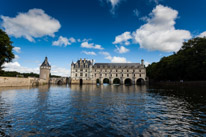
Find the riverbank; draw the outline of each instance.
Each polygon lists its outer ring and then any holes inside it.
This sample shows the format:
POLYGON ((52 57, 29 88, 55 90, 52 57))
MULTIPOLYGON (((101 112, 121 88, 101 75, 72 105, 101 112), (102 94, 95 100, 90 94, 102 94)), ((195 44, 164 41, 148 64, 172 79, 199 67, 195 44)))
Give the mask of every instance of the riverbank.
POLYGON ((0 77, 0 87, 15 87, 30 86, 35 86, 48 84, 48 81, 47 81, 43 79, 28 77, 29 78, 14 77, 0 77))

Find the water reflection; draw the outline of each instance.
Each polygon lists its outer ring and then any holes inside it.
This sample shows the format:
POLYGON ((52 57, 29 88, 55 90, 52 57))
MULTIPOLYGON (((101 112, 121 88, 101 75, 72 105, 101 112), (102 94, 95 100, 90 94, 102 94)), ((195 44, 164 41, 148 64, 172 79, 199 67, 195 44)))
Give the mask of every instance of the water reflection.
POLYGON ((78 85, 64 86, 47 85, 34 88, 18 88, 0 89, 0 136, 67 136, 149 136, 204 136, 206 132, 206 117, 205 96, 196 96, 187 92, 187 89, 183 88, 183 92, 174 88, 161 88, 142 86, 131 86, 91 85, 78 85))

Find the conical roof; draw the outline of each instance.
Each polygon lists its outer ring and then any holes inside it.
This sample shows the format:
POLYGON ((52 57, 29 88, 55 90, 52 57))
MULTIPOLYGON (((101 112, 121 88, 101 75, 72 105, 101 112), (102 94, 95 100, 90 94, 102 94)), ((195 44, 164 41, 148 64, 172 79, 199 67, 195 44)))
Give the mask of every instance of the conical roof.
POLYGON ((46 56, 45 59, 41 66, 47 67, 51 67, 48 62, 48 58, 46 56))

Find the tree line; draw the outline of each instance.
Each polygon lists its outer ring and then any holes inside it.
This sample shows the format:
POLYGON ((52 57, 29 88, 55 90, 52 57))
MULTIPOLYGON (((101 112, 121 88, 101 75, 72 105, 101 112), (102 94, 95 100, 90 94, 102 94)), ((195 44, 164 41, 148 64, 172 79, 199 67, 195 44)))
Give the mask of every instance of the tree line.
POLYGON ((146 69, 147 71, 147 76, 148 76, 150 80, 159 81, 178 81, 182 80, 187 81, 202 81, 206 80, 206 37, 202 38, 198 37, 189 40, 186 42, 184 42, 182 48, 177 52, 170 56, 161 58, 162 59, 158 62, 150 64, 146 69))

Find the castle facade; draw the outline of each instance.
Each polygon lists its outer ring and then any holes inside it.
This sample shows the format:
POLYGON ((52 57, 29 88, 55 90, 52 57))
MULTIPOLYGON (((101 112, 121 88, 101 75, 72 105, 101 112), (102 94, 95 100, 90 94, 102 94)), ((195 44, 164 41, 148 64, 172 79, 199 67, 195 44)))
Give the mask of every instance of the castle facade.
POLYGON ((141 64, 139 63, 95 63, 95 65, 93 60, 79 59, 76 63, 72 62, 71 67, 71 84, 105 84, 103 83, 112 84, 124 84, 128 85, 135 84, 144 84, 146 80, 146 69, 144 65, 144 60, 141 60, 141 64))

